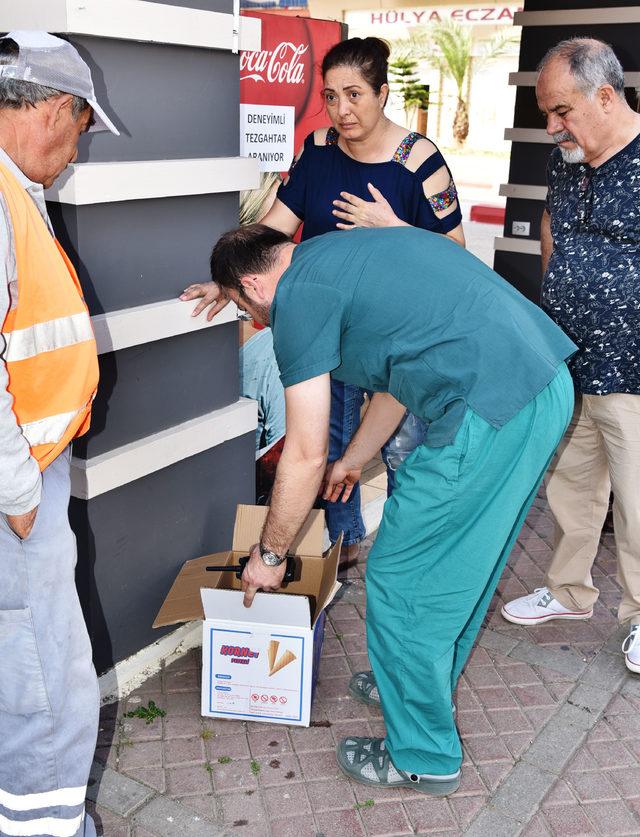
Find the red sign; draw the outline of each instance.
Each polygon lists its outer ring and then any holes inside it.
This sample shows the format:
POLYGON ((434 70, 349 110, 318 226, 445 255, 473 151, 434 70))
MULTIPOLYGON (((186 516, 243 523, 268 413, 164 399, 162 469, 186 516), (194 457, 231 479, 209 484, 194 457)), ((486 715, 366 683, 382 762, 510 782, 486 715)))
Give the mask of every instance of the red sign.
POLYGON ((297 151, 306 135, 315 129, 328 124, 321 95, 322 83, 319 68, 325 53, 342 38, 342 23, 304 18, 291 18, 265 12, 243 11, 244 15, 259 18, 262 22, 262 50, 254 52, 240 52, 240 103, 245 104, 256 104, 282 106, 293 106, 295 110, 295 135, 294 144, 297 151))

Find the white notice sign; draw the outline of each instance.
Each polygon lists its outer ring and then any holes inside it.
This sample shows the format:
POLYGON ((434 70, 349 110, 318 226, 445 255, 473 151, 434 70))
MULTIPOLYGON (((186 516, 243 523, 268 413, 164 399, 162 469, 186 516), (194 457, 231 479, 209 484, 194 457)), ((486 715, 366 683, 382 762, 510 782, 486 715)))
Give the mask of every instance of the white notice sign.
POLYGON ((294 154, 295 107, 291 106, 276 106, 257 104, 240 104, 240 156, 258 158, 260 170, 264 172, 277 172, 289 170, 294 154))

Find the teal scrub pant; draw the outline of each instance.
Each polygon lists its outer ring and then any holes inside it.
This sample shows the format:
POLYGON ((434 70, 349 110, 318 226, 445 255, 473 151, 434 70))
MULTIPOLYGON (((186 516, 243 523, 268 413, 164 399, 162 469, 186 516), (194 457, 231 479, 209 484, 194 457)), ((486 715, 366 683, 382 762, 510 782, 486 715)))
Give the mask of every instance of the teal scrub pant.
POLYGON ((396 768, 410 772, 440 775, 457 772, 462 762, 462 749, 451 710, 452 693, 468 657, 509 554, 550 461, 572 415, 574 392, 569 372, 563 362, 552 382, 503 427, 496 429, 468 409, 453 444, 438 449, 420 445, 397 471, 397 487, 386 503, 380 528, 367 562, 367 632, 369 656, 378 687, 387 731, 386 745, 396 768))

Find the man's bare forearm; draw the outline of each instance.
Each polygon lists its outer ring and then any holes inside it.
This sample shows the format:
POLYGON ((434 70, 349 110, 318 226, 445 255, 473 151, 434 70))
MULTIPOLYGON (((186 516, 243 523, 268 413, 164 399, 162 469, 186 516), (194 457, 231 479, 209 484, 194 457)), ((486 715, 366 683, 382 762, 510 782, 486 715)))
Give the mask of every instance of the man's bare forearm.
POLYGON ((310 460, 300 459, 287 452, 285 440, 285 447, 278 466, 272 494, 270 509, 262 533, 261 542, 270 550, 279 555, 285 555, 310 512, 316 499, 326 465, 326 457, 310 460))
POLYGON ((394 432, 400 423, 406 411, 404 406, 388 393, 376 393, 373 397, 359 428, 341 459, 346 467, 352 469, 361 469, 374 457, 394 432))

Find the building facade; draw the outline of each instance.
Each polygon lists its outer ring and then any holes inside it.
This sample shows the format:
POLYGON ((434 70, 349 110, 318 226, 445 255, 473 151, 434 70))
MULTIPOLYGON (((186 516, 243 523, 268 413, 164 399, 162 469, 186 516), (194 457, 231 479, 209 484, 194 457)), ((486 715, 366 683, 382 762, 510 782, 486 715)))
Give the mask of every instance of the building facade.
POLYGON ((78 541, 78 584, 99 674, 160 638, 151 623, 183 561, 229 547, 237 502, 253 502, 255 403, 238 397, 238 328, 234 306, 229 306, 211 323, 190 316, 193 305, 176 300, 185 285, 207 280, 210 249, 220 233, 238 224, 239 191, 258 185, 257 162, 239 157, 239 49, 260 49, 260 21, 239 19, 231 0, 172 0, 172 5, 134 0, 76 3, 71 0, 42 0, 20 3, 2 1, 0 8, 4 29, 44 29, 69 38, 91 67, 98 97, 122 134, 92 133, 81 138, 78 160, 48 193, 48 206, 56 234, 76 265, 92 317, 98 345, 101 379, 90 432, 73 446, 71 519, 78 541))

